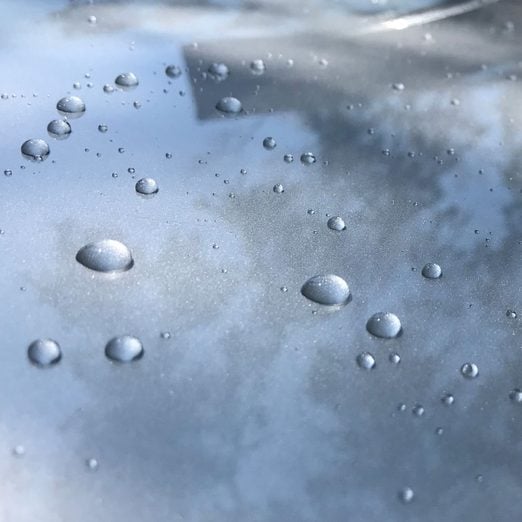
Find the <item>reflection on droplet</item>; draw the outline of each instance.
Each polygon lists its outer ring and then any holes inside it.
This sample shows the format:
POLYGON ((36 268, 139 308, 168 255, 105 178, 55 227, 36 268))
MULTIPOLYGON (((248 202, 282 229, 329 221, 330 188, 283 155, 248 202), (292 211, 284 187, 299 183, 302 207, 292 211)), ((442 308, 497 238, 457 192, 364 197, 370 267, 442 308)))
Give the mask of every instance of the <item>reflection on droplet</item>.
POLYGON ((114 83, 120 87, 125 88, 131 88, 136 87, 139 83, 139 81, 135 74, 131 72, 122 73, 117 76, 114 83))
POLYGON ((446 393, 441 397, 441 401, 444 405, 449 406, 453 404, 455 400, 453 395, 450 393, 446 393))
POLYGON ((280 194, 284 192, 284 188, 282 184, 276 184, 275 186, 274 184, 273 191, 275 193, 280 194))
POLYGON ((182 72, 181 68, 175 65, 170 65, 166 67, 165 72, 166 75, 171 78, 178 78, 182 73, 182 72))
POLYGON ((216 105, 216 109, 224 113, 231 114, 236 114, 241 112, 242 108, 242 104, 237 98, 228 96, 222 98, 216 105))
POLYGON ((152 178, 142 178, 136 183, 135 188, 136 192, 145 195, 151 195, 157 193, 159 189, 157 182, 152 178))
POLYGON ((367 352, 364 352, 359 354, 356 358, 357 365, 361 368, 367 370, 371 370, 375 368, 376 364, 375 358, 374 357, 371 353, 367 352))
POLYGON ((438 264, 429 262, 422 269, 422 274, 425 278, 432 279, 436 279, 440 278, 442 274, 442 270, 440 266, 438 264))
POLYGON ((34 341, 29 345, 27 353, 29 360, 35 365, 41 367, 45 367, 53 365, 59 362, 61 358, 61 351, 60 347, 56 341, 49 339, 39 339, 34 341))
POLYGON ((208 69, 208 75, 214 80, 218 82, 223 81, 228 77, 230 73, 227 65, 223 63, 212 63, 208 69))
POLYGON ((477 365, 474 363, 468 363, 470 362, 463 364, 460 371, 463 376, 468 379, 472 379, 476 378, 479 374, 479 370, 477 365))
POLYGON ((378 312, 371 317, 367 322, 366 327, 368 332, 376 337, 385 338, 393 338, 398 336, 401 332, 402 328, 400 320, 395 314, 388 312, 378 312))
POLYGON ((72 130, 70 125, 67 121, 61 120, 53 120, 48 124, 47 129, 48 133, 50 136, 61 140, 67 138, 70 134, 72 130))
POLYGON ((273 150, 276 146, 276 140, 272 137, 265 137, 263 141, 263 147, 267 150, 273 150))
POLYGON ((410 487, 406 487, 399 491, 398 496, 400 501, 405 504, 411 503, 414 499, 415 494, 412 488, 410 487))
POLYGON ((518 389, 520 388, 515 388, 509 393, 509 397, 512 402, 517 403, 522 403, 522 390, 518 389))
POLYGON ((76 259, 79 263, 92 270, 108 273, 111 272, 121 272, 129 270, 133 266, 134 262, 130 251, 126 245, 116 240, 107 239, 88 244, 80 249, 76 255, 76 259))
POLYGON ((83 115, 86 109, 85 104, 82 99, 76 96, 68 96, 59 100, 56 107, 59 113, 68 117, 69 118, 75 118, 79 117, 83 115))
POLYGON ((348 303, 350 296, 349 288, 347 282, 342 278, 336 275, 330 274, 324 275, 317 275, 311 278, 302 286, 301 291, 302 295, 313 302, 327 306, 344 305, 348 303))
POLYGON ((306 152, 301 155, 300 159, 302 164, 306 165, 310 165, 315 163, 316 162, 316 158, 314 154, 310 152, 306 152))
POLYGON ((21 152, 24 157, 33 161, 39 162, 45 160, 48 156, 50 152, 49 145, 44 140, 40 139, 31 139, 24 142, 21 147, 21 152))
POLYGON ((142 358, 144 351, 143 346, 140 340, 134 336, 124 335, 112 339, 108 342, 105 348, 105 355, 110 359, 117 362, 129 362, 142 358))
POLYGON ((341 217, 337 216, 330 218, 327 223, 328 228, 329 228, 334 231, 342 231, 346 229, 346 225, 344 221, 341 217))
POLYGON ((260 75, 264 73, 266 69, 266 65, 262 59, 256 59, 251 62, 250 67, 252 73, 256 75, 260 75))

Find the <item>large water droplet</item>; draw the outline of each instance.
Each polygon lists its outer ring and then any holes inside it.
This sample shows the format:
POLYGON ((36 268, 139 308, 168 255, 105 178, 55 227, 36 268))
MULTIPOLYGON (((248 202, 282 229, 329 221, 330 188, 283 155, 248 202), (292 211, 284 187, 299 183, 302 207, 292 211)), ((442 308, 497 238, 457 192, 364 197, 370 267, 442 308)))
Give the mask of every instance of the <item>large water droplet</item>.
POLYGON ((468 363, 470 362, 463 364, 460 371, 463 376, 468 379, 472 379, 476 378, 479 374, 479 370, 477 365, 474 363, 468 363))
POLYGON ((237 98, 228 96, 222 98, 216 105, 216 109, 224 113, 231 114, 236 114, 241 112, 242 108, 242 104, 237 98))
POLYGON ((302 164, 307 165, 311 165, 315 163, 316 162, 316 158, 314 154, 310 152, 306 152, 301 155, 300 159, 302 164))
POLYGON ((82 99, 76 96, 68 96, 59 100, 56 107, 59 113, 68 117, 69 118, 77 118, 83 115, 86 109, 85 104, 82 99))
POLYGON ((50 153, 50 149, 48 143, 41 139, 31 139, 24 142, 21 147, 21 152, 24 157, 33 161, 39 162, 45 160, 50 153))
POLYGON ((127 89, 135 87, 139 84, 139 81, 135 74, 131 72, 126 72, 128 73, 123 73, 118 75, 115 80, 115 84, 122 88, 127 89))
POLYGON ((144 351, 142 343, 138 338, 127 335, 116 337, 108 342, 105 348, 105 355, 111 360, 119 362, 130 362, 139 359, 143 356, 144 351))
POLYGON ((121 272, 129 270, 133 266, 134 262, 130 251, 126 245, 116 240, 107 239, 88 244, 81 248, 76 255, 76 260, 89 269, 101 272, 121 272))
POLYGON ((363 369, 368 370, 374 369, 376 365, 376 362, 374 357, 371 353, 367 352, 362 352, 357 356, 356 361, 358 366, 363 369))
POLYGON ((434 263, 427 263, 422 269, 422 274, 425 278, 432 279, 436 279, 440 278, 442 274, 442 270, 440 266, 438 264, 434 263))
POLYGON ((327 223, 328 228, 335 231, 342 231, 346 229, 346 226, 344 221, 341 217, 337 216, 330 218, 327 223))
POLYGON ((370 317, 370 318, 367 322, 366 327, 369 333, 377 337, 384 338, 393 338, 398 336, 401 332, 402 328, 400 320, 395 314, 388 312, 379 312, 370 317))
POLYGON ((412 488, 410 487, 406 487, 399 491, 398 496, 399 500, 403 503, 406 504, 410 503, 414 500, 415 494, 412 488))
POLYGON ((61 358, 61 351, 60 347, 56 341, 49 339, 39 339, 34 341, 29 345, 27 353, 29 360, 35 365, 41 367, 45 367, 53 365, 59 362, 61 358))
POLYGON ((50 136, 61 140, 67 138, 70 134, 72 130, 70 125, 67 121, 61 120, 53 120, 48 124, 47 129, 48 133, 50 136))
POLYGON ((208 69, 208 75, 214 80, 219 82, 224 80, 230 75, 229 69, 227 65, 223 63, 212 63, 208 69))
POLYGON ((135 187, 135 191, 143 195, 152 195, 158 192, 159 188, 157 182, 152 178, 142 178, 136 183, 135 187))
POLYGON ((349 302, 350 294, 349 287, 346 281, 342 278, 336 275, 330 274, 324 275, 317 275, 309 279, 301 288, 301 292, 304 297, 319 304, 330 306, 339 305, 344 305, 349 302))

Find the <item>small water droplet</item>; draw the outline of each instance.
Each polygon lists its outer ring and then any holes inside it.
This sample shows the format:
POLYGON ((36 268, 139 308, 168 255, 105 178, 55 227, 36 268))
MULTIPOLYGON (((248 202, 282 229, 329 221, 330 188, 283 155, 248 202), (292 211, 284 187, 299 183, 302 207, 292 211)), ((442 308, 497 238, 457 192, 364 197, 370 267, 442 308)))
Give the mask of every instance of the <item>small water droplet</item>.
POLYGON ((518 389, 520 388, 515 388, 509 393, 509 397, 512 402, 517 403, 522 403, 522 390, 518 389))
POLYGON ((442 270, 440 266, 438 264, 429 262, 422 269, 422 274, 425 278, 432 279, 437 279, 441 277, 442 275, 442 270))
POLYGON ((415 494, 412 488, 410 487, 406 487, 399 491, 398 496, 400 501, 405 504, 409 504, 410 503, 414 500, 415 494))
POLYGON ((108 126, 104 124, 100 124, 99 126, 98 124, 98 130, 99 132, 104 133, 108 131, 108 126))
POLYGON ((35 365, 39 367, 47 367, 56 364, 60 361, 62 355, 60 346, 57 342, 51 339, 39 339, 34 341, 29 345, 27 353, 29 360, 35 365))
POLYGON ((105 355, 110 359, 117 362, 129 362, 142 358, 144 351, 143 346, 140 340, 134 336, 124 335, 112 339, 108 342, 105 348, 105 355))
POLYGON ((401 333, 402 329, 401 323, 399 319, 395 314, 388 312, 378 312, 370 317, 366 324, 367 331, 374 336, 382 338, 392 338, 396 337, 401 333))
POLYGON ((324 275, 317 275, 311 278, 302 286, 301 291, 302 295, 308 299, 319 304, 330 306, 341 306, 348 303, 350 296, 349 286, 344 279, 336 275, 330 274, 324 275))
POLYGON ((391 353, 389 356, 389 361, 394 364, 398 364, 401 362, 401 358, 399 354, 397 353, 391 353))
POLYGON ((392 88, 397 91, 403 91, 405 89, 405 85, 402 83, 394 83, 393 85, 392 83, 392 88))
POLYGON ((60 140, 65 139, 70 135, 72 130, 70 125, 67 121, 61 120, 53 120, 48 124, 47 129, 48 133, 50 136, 60 140))
POLYGON ((483 475, 479 474, 475 477, 475 479, 478 483, 482 483, 484 479, 483 475))
POLYGON ((83 115, 86 109, 85 104, 82 99, 76 96, 68 96, 59 100, 56 106, 59 113, 66 116, 70 119, 73 118, 77 118, 83 115))
POLYGON ((292 163, 294 160, 294 158, 292 154, 285 154, 284 157, 284 161, 287 163, 292 163))
POLYGON ((272 137, 265 137, 263 141, 263 147, 267 150, 273 150, 276 146, 276 140, 272 137))
POLYGON ((116 240, 107 239, 88 244, 81 248, 76 255, 76 260, 85 267, 95 271, 108 273, 111 272, 121 272, 129 270, 133 266, 134 262, 130 251, 126 245, 116 240))
POLYGON ((419 404, 417 404, 412 408, 412 412, 414 416, 419 417, 423 416, 425 412, 425 410, 423 406, 419 404))
POLYGON ((135 188, 136 192, 145 195, 151 195, 157 193, 159 189, 157 182, 152 178, 142 178, 136 183, 135 188))
POLYGON ((97 23, 97 19, 96 16, 92 15, 90 15, 87 20, 91 24, 95 24, 97 23))
POLYGON ((212 78, 215 81, 219 82, 223 81, 228 78, 230 73, 229 69, 227 65, 223 63, 212 63, 208 69, 208 76, 212 78))
POLYGON ((375 368, 376 364, 375 358, 374 357, 371 353, 367 352, 361 352, 356 358, 356 362, 359 367, 366 370, 371 370, 375 368))
POLYGON ((227 96, 220 99, 216 105, 216 109, 223 113, 230 114, 236 114, 242 112, 242 105, 240 101, 235 97, 227 96))
POLYGON ((139 81, 135 74, 131 72, 122 73, 117 76, 114 82, 115 84, 124 89, 128 89, 136 87, 139 83, 139 81))
POLYGON ((274 184, 273 191, 275 193, 280 194, 284 192, 284 188, 282 184, 276 184, 275 186, 274 184))
POLYGON ((80 82, 74 82, 73 84, 73 88, 77 90, 81 89, 81 85, 80 82))
POLYGON ((442 427, 437 427, 435 431, 435 433, 439 436, 443 435, 444 431, 442 427))
POLYGON ((307 165, 311 165, 315 163, 316 162, 316 158, 314 154, 310 152, 306 152, 301 155, 300 159, 302 164, 307 165))
POLYGON ((31 139, 24 142, 21 147, 21 152, 24 157, 33 161, 39 162, 45 160, 48 156, 50 152, 49 145, 44 140, 40 139, 31 139))
POLYGON ((516 311, 509 309, 506 312, 506 316, 511 319, 515 319, 517 318, 517 314, 516 311))
POLYGON ((281 286, 283 287, 280 287, 281 292, 285 293, 288 292, 288 288, 285 286, 281 286))
POLYGON ((165 331, 160 333, 160 337, 165 340, 167 340, 171 338, 171 333, 167 331, 165 331))
POLYGON ((113 86, 109 84, 105 84, 103 87, 103 91, 106 93, 112 93, 114 92, 114 88, 113 86))
POLYGON ((12 452, 14 456, 19 457, 23 457, 25 454, 25 447, 22 445, 17 445, 13 448, 12 452))
POLYGON ((479 370, 477 364, 468 362, 463 364, 460 371, 461 371, 462 376, 463 376, 468 379, 472 379, 476 378, 479 374, 479 370))
POLYGON ((342 231, 346 229, 346 225, 344 221, 341 217, 337 216, 335 216, 328 219, 327 224, 328 228, 334 231, 342 231))
POLYGON ((407 407, 406 404, 402 403, 401 403, 397 406, 397 410, 401 412, 402 412, 406 411, 407 407))
POLYGON ((264 73, 266 69, 266 65, 262 59, 254 59, 250 64, 250 68, 253 74, 258 75, 260 75, 264 73))
POLYGON ((166 75, 171 78, 178 78, 182 73, 182 72, 181 68, 175 65, 170 65, 166 67, 165 72, 166 75))
POLYGON ((8 177, 12 176, 12 171, 11 169, 8 169, 4 170, 4 174, 7 178, 8 177))
POLYGON ((99 468, 99 464, 96 458, 90 458, 86 460, 86 464, 87 468, 91 471, 95 471, 99 468))
POLYGON ((446 393, 441 397, 441 401, 444 405, 449 406, 453 404, 455 400, 453 395, 450 393, 446 393))

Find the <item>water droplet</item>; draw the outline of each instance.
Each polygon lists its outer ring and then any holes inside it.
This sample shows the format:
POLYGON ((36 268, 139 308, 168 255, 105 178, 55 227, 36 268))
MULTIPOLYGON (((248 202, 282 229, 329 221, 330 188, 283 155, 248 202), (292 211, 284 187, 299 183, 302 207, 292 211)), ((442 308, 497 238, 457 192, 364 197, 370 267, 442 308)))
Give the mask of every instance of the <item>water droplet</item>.
POLYGON ((166 67, 165 72, 166 75, 171 78, 178 78, 182 73, 182 72, 181 68, 175 65, 170 65, 166 67))
POLYGON ((157 182, 152 178, 142 178, 136 183, 135 188, 136 192, 145 195, 151 195, 157 193, 159 189, 157 182))
POLYGON ((287 163, 292 163, 294 160, 294 158, 292 154, 285 154, 284 157, 284 161, 287 163))
POLYGON ((416 404, 412 409, 412 411, 413 415, 419 417, 424 415, 425 411, 424 407, 422 405, 418 404, 416 404))
POLYGON ((442 275, 442 270, 440 266, 438 264, 429 262, 422 269, 422 274, 425 278, 432 279, 437 279, 441 277, 442 275))
POLYGON ((273 191, 275 193, 280 194, 284 192, 284 188, 282 184, 276 184, 275 186, 274 184, 273 191))
POLYGON ((397 91, 403 91, 405 89, 405 85, 402 83, 394 83, 392 86, 393 89, 397 91))
POLYGON ((96 24, 97 20, 96 16, 92 15, 90 15, 87 20, 91 24, 96 24))
POLYGON ((47 129, 48 133, 50 136, 61 140, 67 138, 70 134, 72 130, 70 125, 67 121, 61 120, 53 120, 48 124, 47 129))
POLYGON ((263 141, 263 147, 267 150, 273 150, 276 146, 276 140, 272 137, 266 137, 263 141))
POLYGON ((280 286, 280 291, 284 293, 288 292, 288 288, 286 286, 282 286, 281 288, 280 286))
POLYGON ((68 96, 59 100, 56 106, 59 113, 68 117, 69 118, 77 118, 83 115, 86 109, 85 104, 82 99, 76 96, 68 96))
POLYGON ((463 364, 460 371, 463 376, 468 379, 472 379, 476 378, 479 374, 479 370, 477 365, 474 363, 469 363, 469 362, 463 364))
POLYGON ((316 162, 316 158, 314 154, 310 152, 306 152, 301 155, 300 159, 302 164, 307 165, 311 165, 315 163, 316 162))
POLYGON ((171 338, 171 333, 167 331, 160 333, 160 337, 165 340, 167 340, 171 338))
POLYGON ((401 362, 401 358, 399 354, 397 353, 391 353, 389 356, 389 361, 394 364, 398 364, 401 362))
POLYGON ((398 496, 400 501, 405 504, 411 503, 414 500, 415 494, 412 488, 410 487, 406 487, 399 491, 398 496))
POLYGON ((99 468, 99 464, 96 458, 90 458, 86 460, 86 464, 87 468, 91 471, 95 471, 99 468))
POLYGON ((482 483, 484 479, 483 475, 479 474, 475 477, 476 482, 482 483))
POLYGON ((402 403, 401 403, 397 406, 397 410, 401 412, 407 411, 406 410, 406 404, 402 403))
POLYGON ((453 404, 455 400, 453 395, 450 393, 446 393, 441 397, 441 401, 444 405, 449 406, 453 404))
POLYGON ((517 315, 516 311, 508 309, 506 312, 506 316, 511 319, 516 319, 517 317, 517 315))
POLYGON ((25 447, 22 445, 16 445, 13 449, 12 451, 14 456, 19 457, 23 457, 25 454, 25 447))
POLYGON ((114 92, 114 88, 113 86, 109 84, 105 84, 103 87, 103 91, 106 93, 110 93, 114 92))
POLYGON ((108 131, 108 126, 104 124, 100 124, 99 126, 98 124, 98 130, 99 132, 104 133, 108 131))
POLYGON ((220 82, 225 80, 230 74, 229 69, 227 65, 223 63, 212 63, 208 69, 208 75, 215 81, 220 82))
POLYGON ((361 368, 367 370, 371 370, 375 368, 376 364, 375 358, 374 357, 371 353, 367 352, 361 352, 356 358, 357 365, 361 368))
POLYGON ((330 306, 338 305, 339 306, 347 304, 350 297, 350 292, 347 282, 339 276, 330 274, 324 275, 317 275, 311 278, 302 286, 301 291, 302 295, 308 299, 319 304, 330 306))
POLYGON ((266 65, 262 59, 256 59, 251 62, 250 67, 252 73, 256 75, 260 75, 264 73, 266 69, 266 65))
POLYGON ((39 162, 45 160, 48 156, 50 152, 49 145, 44 140, 40 139, 31 139, 24 142, 21 147, 21 152, 24 157, 33 161, 39 162))
POLYGON ((522 403, 522 390, 518 389, 520 388, 515 388, 509 393, 509 397, 512 402, 517 403, 522 403))
POLYGON ((337 216, 328 219, 327 224, 328 228, 334 231, 342 231, 346 229, 346 226, 344 221, 341 217, 337 216))
POLYGON ((126 245, 116 240, 107 239, 88 244, 81 248, 76 255, 76 260, 81 264, 89 269, 101 272, 121 272, 129 270, 133 266, 134 262, 130 251, 126 245))
POLYGON ((105 348, 105 355, 110 359, 117 362, 130 362, 139 359, 143 356, 144 351, 142 343, 138 338, 127 335, 116 337, 108 342, 105 348))
POLYGON ((27 353, 29 360, 35 365, 41 367, 45 367, 53 365, 59 362, 62 356, 60 347, 56 341, 49 339, 39 339, 34 341, 29 345, 27 353))
POLYGON ((7 178, 8 177, 12 176, 12 171, 11 169, 8 169, 4 170, 4 174, 7 178))
POLYGON ((237 98, 228 96, 222 98, 216 105, 216 109, 223 113, 232 114, 236 114, 241 112, 242 108, 242 104, 237 98))
POLYGON ((80 82, 74 82, 73 84, 73 88, 78 90, 81 89, 81 85, 80 82))
POLYGON ((444 431, 442 427, 437 427, 435 431, 435 433, 439 436, 443 435, 444 431))
POLYGON ((139 83, 139 81, 135 74, 131 72, 122 73, 117 76, 114 83, 120 87, 124 89, 128 89, 136 87, 139 83))
POLYGON ((366 324, 367 331, 374 336, 382 338, 392 338, 396 337, 401 333, 402 329, 401 323, 399 319, 395 314, 388 312, 378 312, 369 319, 366 324))

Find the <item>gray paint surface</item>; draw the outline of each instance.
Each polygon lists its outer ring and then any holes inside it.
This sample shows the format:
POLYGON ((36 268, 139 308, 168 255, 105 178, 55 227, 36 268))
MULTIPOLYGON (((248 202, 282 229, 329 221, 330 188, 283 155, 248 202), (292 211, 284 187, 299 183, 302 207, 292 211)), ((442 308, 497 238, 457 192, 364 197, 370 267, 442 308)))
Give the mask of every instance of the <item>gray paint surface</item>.
MULTIPOLYGON (((460 16, 395 32, 378 25, 395 15, 369 2, 255 2, 73 3, 5 1, 0 36, 3 45, 1 91, 11 96, 0 100, 2 149, 0 168, 14 173, 0 179, 0 270, 1 312, 0 521, 319 521, 512 521, 522 513, 522 406, 509 400, 510 390, 522 386, 522 232, 520 4, 506 0, 460 16), (74 260, 81 246, 104 239, 118 239, 131 249, 135 264, 130 271, 110 275, 90 271, 74 260), (353 300, 337 311, 325 310, 299 294, 306 279, 320 273, 338 274, 348 282, 353 300), (88 106, 67 140, 56 141, 46 135, 46 124, 57 117, 56 102, 65 95, 79 95, 88 106), (125 334, 139 337, 146 351, 142 359, 126 365, 113 364, 103 356, 107 340, 125 334), (64 357, 54 368, 37 369, 26 360, 27 345, 44 336, 59 341, 64 357), (364 327, 369 316, 379 311, 390 311, 400 316, 404 334, 388 341, 371 337, 364 327), (47 139, 52 151, 45 163, 33 164, 21 157, 20 146, 27 138, 47 139), (102 85, 131 70, 141 81, 135 90, 105 94, 102 85), (222 96, 240 98, 246 113, 223 118, 213 107, 222 96), (220 84, 200 75, 215 61, 227 63, 231 76, 220 84), (160 191, 150 198, 135 193, 135 182, 143 176, 156 178, 160 191), (427 261, 441 264, 443 278, 426 280, 420 273, 427 261), (368 350, 378 362, 371 372, 358 368, 355 357, 368 350), (462 378, 460 367, 474 361, 481 372, 474 381, 462 378), (337 233, 326 226, 329 216, 342 215, 348 229, 337 233), (406 485, 414 489, 414 502, 403 506, 397 494, 406 485), (163 72, 168 63, 182 66, 183 76, 172 81, 163 72), (263 76, 252 75, 248 64, 261 57, 267 65, 263 76), (318 158, 313 166, 302 165, 298 157, 309 150, 318 158), (275 138, 278 147, 268 152, 261 144, 267 135, 275 138), (455 404, 446 407, 440 399, 446 391, 455 395, 455 404), (387 361, 393 351, 402 356, 399 366, 387 361), (416 403, 426 410, 420 418, 411 413, 416 403), (95 472, 85 464, 90 457, 100 462, 95 472), (282 161, 286 152, 295 155, 293 164, 282 161), (281 195, 271 189, 279 182, 285 187, 281 195), (518 318, 506 317, 507 309, 518 311, 518 318), (23 457, 12 453, 21 444, 23 457)), ((398 13, 438 6, 433 2, 406 2, 398 13)))

